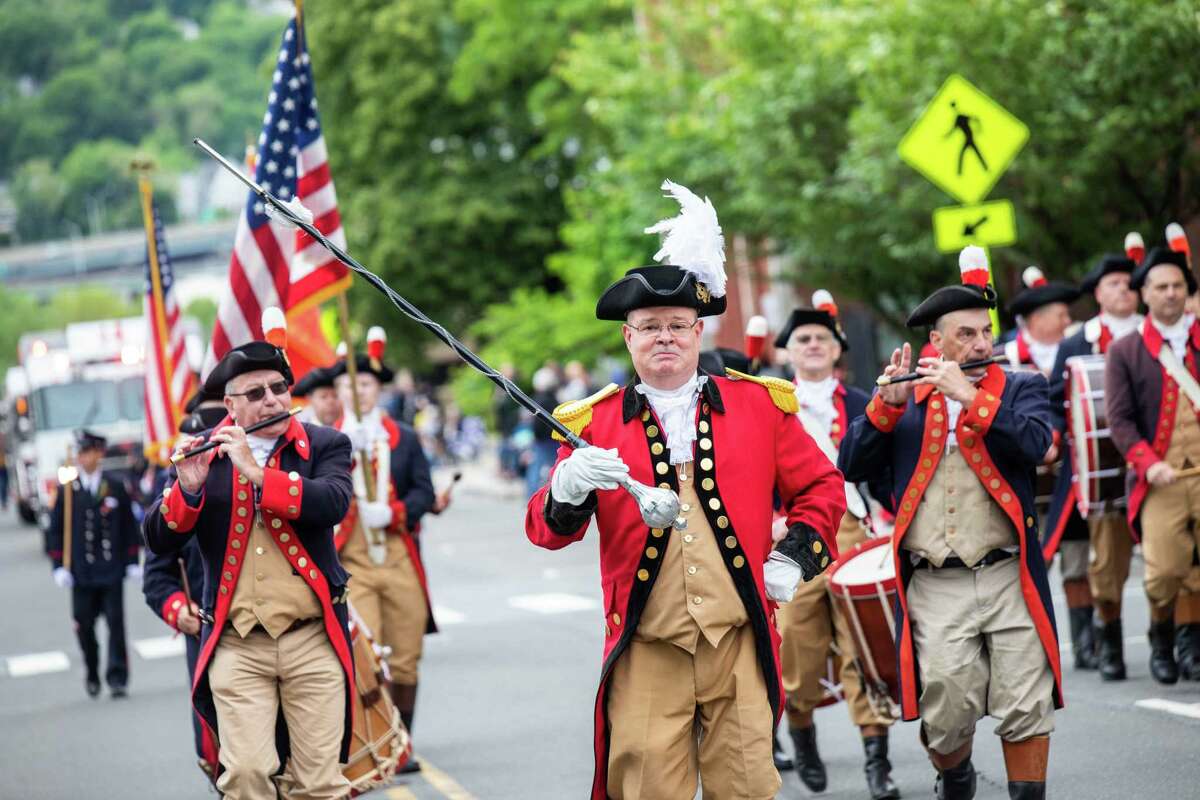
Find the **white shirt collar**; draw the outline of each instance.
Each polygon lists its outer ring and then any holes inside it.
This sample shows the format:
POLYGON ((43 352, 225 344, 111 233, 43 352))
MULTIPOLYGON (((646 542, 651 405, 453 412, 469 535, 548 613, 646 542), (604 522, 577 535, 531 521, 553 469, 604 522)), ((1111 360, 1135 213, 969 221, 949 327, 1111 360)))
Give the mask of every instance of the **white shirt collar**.
POLYGON ((257 464, 262 467, 270 456, 274 449, 276 438, 268 438, 262 437, 252 434, 247 434, 246 439, 257 464))
POLYGON ((1133 313, 1122 318, 1115 317, 1103 312, 1099 316, 1102 324, 1109 330, 1114 340, 1119 339, 1137 329, 1143 318, 1140 314, 1133 313))
POLYGON ((1174 325, 1167 326, 1153 318, 1153 323, 1164 339, 1169 342, 1175 353, 1181 357, 1185 355, 1186 342, 1188 333, 1195 318, 1191 313, 1184 313, 1174 325))
POLYGON ((1025 340, 1034 363, 1043 374, 1049 374, 1053 368, 1059 346, 1059 342, 1048 344, 1041 343, 1026 335, 1025 340))
POLYGON ((692 461, 692 452, 696 434, 694 415, 701 387, 707 382, 708 377, 696 373, 684 385, 672 390, 660 390, 639 381, 634 390, 645 396, 659 421, 671 453, 670 462, 675 465, 692 461))

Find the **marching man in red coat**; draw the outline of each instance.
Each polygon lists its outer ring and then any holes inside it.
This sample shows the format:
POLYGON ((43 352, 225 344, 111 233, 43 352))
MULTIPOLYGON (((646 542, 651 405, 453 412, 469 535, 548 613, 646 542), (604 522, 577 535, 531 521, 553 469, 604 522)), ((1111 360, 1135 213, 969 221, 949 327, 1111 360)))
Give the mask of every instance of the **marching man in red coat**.
POLYGON ((782 709, 774 607, 791 599, 798 584, 821 573, 836 555, 834 536, 846 507, 842 477, 799 424, 793 387, 787 382, 732 373, 728 379, 697 371, 703 318, 725 311, 723 241, 712 204, 667 181, 664 186, 683 206, 681 215, 647 230, 667 233, 657 266, 635 268, 605 291, 596 306, 599 319, 619 321, 637 375, 624 389, 612 384, 593 396, 556 409, 556 417, 594 446, 576 450, 561 448, 549 482, 530 498, 526 520, 527 536, 538 546, 556 550, 583 538, 594 514, 599 532, 605 619, 604 659, 596 702, 594 800, 693 797, 700 777, 707 798, 773 799, 782 784, 772 758, 773 730, 782 709), (679 493, 680 515, 673 528, 648 528, 633 498, 617 487, 623 475, 679 493), (789 533, 772 552, 772 505, 777 493, 788 518, 789 533))

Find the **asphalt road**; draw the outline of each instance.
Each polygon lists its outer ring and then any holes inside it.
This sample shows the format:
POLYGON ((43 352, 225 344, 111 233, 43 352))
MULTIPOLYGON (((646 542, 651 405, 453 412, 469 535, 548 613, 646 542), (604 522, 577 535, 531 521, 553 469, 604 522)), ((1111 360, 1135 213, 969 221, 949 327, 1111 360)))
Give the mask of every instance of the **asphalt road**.
MULTIPOLYGON (((591 708, 599 665, 602 632, 595 537, 555 553, 532 548, 523 535, 523 503, 484 477, 464 481, 449 512, 427 525, 424 547, 442 632, 427 638, 415 729, 417 752, 433 769, 370 795, 398 800, 558 800, 587 797, 591 774, 591 708)), ((0 646, 0 798, 133 798, 203 800, 214 796, 193 762, 184 662, 164 625, 145 607, 138 584, 126 583, 127 626, 131 649, 131 695, 126 700, 88 699, 83 690, 83 668, 71 627, 68 595, 53 585, 38 533, 7 513, 0 516, 0 646)), ((1059 713, 1051 750, 1049 795, 1058 798, 1200 798, 1200 682, 1161 688, 1148 677, 1144 632, 1148 615, 1138 582, 1131 581, 1126 593, 1126 653, 1131 679, 1116 686, 1066 668, 1067 708, 1059 713)), ((831 775, 827 798, 865 798, 859 741, 842 705, 817 711, 820 746, 831 775)), ((894 776, 906 797, 932 797, 932 772, 918 743, 916 724, 898 724, 891 735, 894 776)), ((981 774, 977 797, 984 800, 1007 798, 1002 758, 991 720, 981 722, 974 760, 981 774)), ((785 772, 782 798, 809 798, 794 775, 785 772)))

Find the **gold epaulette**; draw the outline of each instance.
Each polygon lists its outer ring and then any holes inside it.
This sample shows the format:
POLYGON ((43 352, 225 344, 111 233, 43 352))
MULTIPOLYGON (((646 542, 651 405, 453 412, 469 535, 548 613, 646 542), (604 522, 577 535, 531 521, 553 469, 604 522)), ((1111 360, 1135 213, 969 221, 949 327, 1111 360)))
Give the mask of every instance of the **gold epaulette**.
MULTIPOLYGON (((577 435, 581 434, 583 430, 591 421, 593 407, 602 400, 620 391, 620 387, 614 383, 610 383, 599 391, 588 397, 579 400, 571 401, 561 404, 554 409, 553 416, 577 435)), ((552 433, 554 440, 565 441, 557 431, 552 433)))
POLYGON ((760 385, 767 389, 773 402, 778 408, 786 413, 793 414, 799 412, 799 405, 795 393, 795 386, 790 382, 780 378, 750 375, 726 367, 726 375, 732 380, 747 380, 760 385))

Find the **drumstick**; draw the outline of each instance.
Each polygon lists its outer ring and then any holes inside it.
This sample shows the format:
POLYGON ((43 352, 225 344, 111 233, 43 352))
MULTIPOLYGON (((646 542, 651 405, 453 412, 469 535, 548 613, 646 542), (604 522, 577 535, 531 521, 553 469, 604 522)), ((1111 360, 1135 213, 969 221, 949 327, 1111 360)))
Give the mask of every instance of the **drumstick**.
MULTIPOLYGON (((303 407, 297 406, 288 411, 258 422, 245 428, 244 432, 248 434, 281 422, 300 412, 303 407)), ((173 464, 177 464, 183 460, 208 451, 220 446, 221 442, 209 441, 204 444, 190 450, 173 454, 170 459, 173 464)))
POLYGON ((1178 470, 1175 471, 1175 477, 1178 478, 1195 477, 1200 476, 1200 465, 1178 470))
MULTIPOLYGON (((453 475, 450 483, 443 491, 438 493, 435 508, 439 508, 444 509, 449 503, 451 492, 455 485, 462 477, 462 471, 456 471, 453 475)), ((434 513, 441 513, 439 511, 434 513)))
POLYGON ((177 562, 179 566, 183 590, 185 597, 186 606, 189 612, 199 618, 193 606, 188 576, 185 562, 183 558, 178 558, 177 562))
MULTIPOLYGON (((877 386, 886 386, 898 383, 907 382, 917 380, 923 377, 927 377, 915 372, 893 377, 885 376, 881 376, 876 380, 877 386)), ((1006 360, 1006 356, 1000 355, 976 361, 962 363, 959 368, 966 370, 983 367, 1006 360)))

